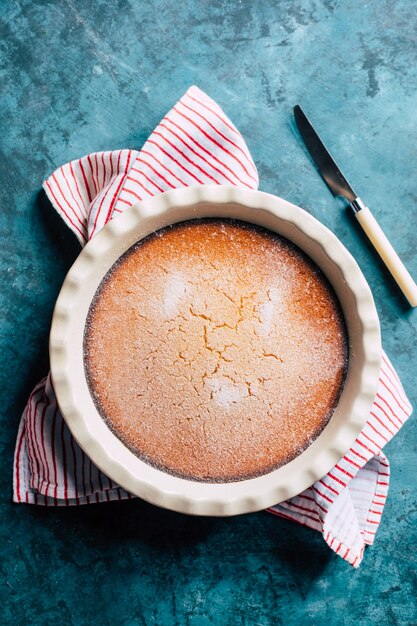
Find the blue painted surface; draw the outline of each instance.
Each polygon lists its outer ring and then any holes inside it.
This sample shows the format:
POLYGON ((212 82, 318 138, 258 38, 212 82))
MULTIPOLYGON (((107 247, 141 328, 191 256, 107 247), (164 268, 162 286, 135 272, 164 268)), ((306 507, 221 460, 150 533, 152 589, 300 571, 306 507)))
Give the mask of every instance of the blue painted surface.
POLYGON ((39 191, 43 179, 59 164, 94 150, 140 146, 166 111, 193 82, 219 101, 246 138, 260 173, 261 188, 303 206, 331 228, 356 257, 374 292, 382 324, 384 344, 399 371, 413 403, 417 404, 416 375, 417 313, 409 310, 344 205, 333 199, 311 165, 291 123, 291 108, 297 101, 305 107, 346 172, 376 214, 411 271, 417 276, 416 163, 416 66, 415 4, 407 0, 337 0, 170 2, 21 0, 0 3, 1 100, 0 219, 1 235, 1 332, 0 611, 2 623, 21 624, 222 625, 417 624, 417 463, 417 426, 413 418, 388 447, 393 472, 390 495, 375 547, 367 550, 362 568, 356 572, 329 551, 318 534, 263 513, 231 519, 196 519, 161 511, 138 501, 68 510, 50 510, 11 505, 11 464, 17 424, 29 391, 47 369, 47 339, 52 308, 64 276, 79 248, 39 191))

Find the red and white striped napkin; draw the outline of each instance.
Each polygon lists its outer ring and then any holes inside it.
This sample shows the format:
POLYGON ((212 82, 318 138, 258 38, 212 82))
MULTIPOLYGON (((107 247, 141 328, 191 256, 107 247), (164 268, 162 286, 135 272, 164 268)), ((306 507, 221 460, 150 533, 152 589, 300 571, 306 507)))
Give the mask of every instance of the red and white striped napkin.
MULTIPOLYGON (((218 105, 194 85, 169 112, 150 136, 141 151, 128 150, 94 153, 60 167, 44 183, 45 190, 52 204, 83 245, 106 223, 134 203, 172 188, 203 184, 229 184, 256 189, 258 185, 257 171, 243 138, 218 105)), ((373 543, 381 518, 389 486, 389 462, 381 450, 413 412, 400 381, 388 357, 384 354, 377 395, 367 423, 351 448, 329 473, 302 494, 269 509, 271 513, 300 523, 321 532, 329 547, 356 568, 361 562, 365 546, 373 543)), ((14 460, 14 501, 32 504, 65 506, 125 499, 133 497, 95 467, 73 439, 58 408, 51 380, 49 375, 35 387, 24 410, 19 429, 14 460)))

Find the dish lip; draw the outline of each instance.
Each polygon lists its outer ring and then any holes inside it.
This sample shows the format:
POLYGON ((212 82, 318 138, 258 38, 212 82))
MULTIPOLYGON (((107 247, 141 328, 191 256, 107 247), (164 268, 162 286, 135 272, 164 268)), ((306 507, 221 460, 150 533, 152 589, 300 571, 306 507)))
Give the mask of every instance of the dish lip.
MULTIPOLYGON (((356 261, 336 236, 308 212, 272 194, 230 186, 203 185, 167 191, 131 206, 122 214, 109 222, 85 246, 66 276, 54 309, 49 342, 52 381, 60 410, 75 440, 101 471, 129 492, 158 506, 179 512, 197 515, 228 516, 262 510, 297 495, 321 478, 344 456, 364 426, 376 394, 381 361, 381 341, 379 320, 371 290, 356 261), (363 352, 360 372, 355 372, 357 392, 352 399, 351 409, 334 432, 329 434, 329 423, 313 444, 291 462, 262 476, 233 483, 203 483, 177 477, 150 466, 130 452, 107 427, 92 403, 80 401, 87 385, 83 368, 73 368, 74 336, 84 335, 85 316, 80 314, 78 305, 82 300, 88 273, 100 263, 104 270, 100 280, 95 284, 94 293, 113 261, 107 266, 110 253, 117 258, 131 246, 130 240, 143 225, 159 219, 165 220, 164 226, 189 219, 221 216, 262 224, 264 217, 289 226, 323 251, 332 266, 339 270, 342 278, 336 282, 329 279, 333 287, 353 295, 354 308, 353 315, 360 330, 355 331, 356 343, 363 352), (252 213, 259 222, 239 217, 239 211, 252 213), (224 210, 228 205, 234 206, 235 216, 224 210)), ((345 317, 348 313, 340 303, 345 317)))

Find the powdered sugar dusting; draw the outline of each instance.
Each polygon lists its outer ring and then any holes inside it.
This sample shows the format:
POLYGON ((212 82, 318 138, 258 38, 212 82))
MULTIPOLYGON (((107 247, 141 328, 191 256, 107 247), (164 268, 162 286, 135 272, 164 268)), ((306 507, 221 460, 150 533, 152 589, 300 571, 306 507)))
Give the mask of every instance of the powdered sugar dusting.
POLYGON ((206 481, 238 480, 264 473, 292 459, 314 440, 328 421, 342 388, 346 368, 347 342, 344 324, 335 295, 317 267, 289 242, 262 229, 231 220, 198 220, 162 230, 135 246, 119 260, 102 283, 90 310, 85 337, 86 371, 93 397, 104 419, 125 444, 147 461, 172 473, 206 481))
POLYGON ((180 272, 174 272, 167 277, 164 293, 163 308, 164 312, 169 315, 177 313, 179 304, 186 293, 186 282, 180 272))
POLYGON ((237 384, 224 378, 216 378, 208 379, 206 383, 209 389, 213 392, 211 396, 212 402, 226 408, 231 405, 240 401, 247 395, 247 388, 243 383, 237 384))

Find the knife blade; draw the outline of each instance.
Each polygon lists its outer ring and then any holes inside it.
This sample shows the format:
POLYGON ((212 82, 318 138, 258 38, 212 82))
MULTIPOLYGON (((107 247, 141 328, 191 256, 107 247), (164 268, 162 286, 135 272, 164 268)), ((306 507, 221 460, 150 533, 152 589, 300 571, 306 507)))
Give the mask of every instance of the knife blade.
POLYGON ((297 127, 313 161, 322 177, 335 197, 340 196, 344 197, 350 202, 355 200, 357 196, 337 165, 330 153, 300 106, 296 105, 294 108, 294 115, 297 127))
POLYGON ((374 216, 358 195, 354 191, 343 174, 308 118, 299 105, 295 105, 293 110, 296 124, 300 134, 309 153, 320 174, 334 196, 341 196, 348 200, 350 206, 353 210, 358 221, 371 242, 412 307, 417 307, 417 285, 387 238, 374 216))

